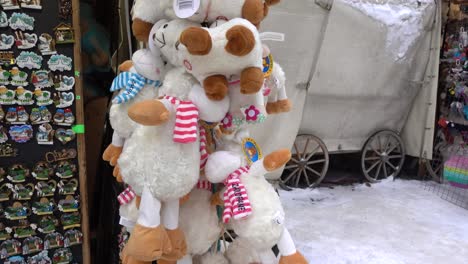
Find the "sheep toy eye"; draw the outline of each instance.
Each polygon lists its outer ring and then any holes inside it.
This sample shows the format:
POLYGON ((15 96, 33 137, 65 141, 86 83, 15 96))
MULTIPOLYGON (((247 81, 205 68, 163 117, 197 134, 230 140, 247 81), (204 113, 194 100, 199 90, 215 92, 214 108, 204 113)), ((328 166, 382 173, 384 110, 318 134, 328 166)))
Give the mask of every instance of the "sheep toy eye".
POLYGON ((164 29, 168 27, 168 24, 167 23, 163 25, 163 27, 164 29))

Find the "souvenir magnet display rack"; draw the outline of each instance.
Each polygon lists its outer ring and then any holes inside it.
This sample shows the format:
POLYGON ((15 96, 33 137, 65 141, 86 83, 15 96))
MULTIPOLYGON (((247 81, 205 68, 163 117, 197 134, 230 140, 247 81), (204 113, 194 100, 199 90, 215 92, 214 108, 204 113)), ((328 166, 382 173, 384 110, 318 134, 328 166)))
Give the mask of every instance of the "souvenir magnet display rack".
POLYGON ((0 14, 0 263, 90 263, 88 218, 86 192, 83 106, 82 102, 80 42, 79 19, 79 0, 46 1, 42 0, 0 0, 1 9, 0 14))
POLYGON ((462 20, 449 20, 446 26, 445 31, 444 43, 441 55, 438 107, 439 107, 439 118, 437 123, 438 129, 435 137, 433 155, 432 160, 426 162, 426 166, 429 178, 438 183, 430 182, 426 183, 427 188, 433 191, 439 195, 444 199, 463 208, 468 209, 468 61, 467 57, 468 51, 468 34, 466 30, 468 27, 468 4, 460 4, 461 17, 466 17, 462 20))

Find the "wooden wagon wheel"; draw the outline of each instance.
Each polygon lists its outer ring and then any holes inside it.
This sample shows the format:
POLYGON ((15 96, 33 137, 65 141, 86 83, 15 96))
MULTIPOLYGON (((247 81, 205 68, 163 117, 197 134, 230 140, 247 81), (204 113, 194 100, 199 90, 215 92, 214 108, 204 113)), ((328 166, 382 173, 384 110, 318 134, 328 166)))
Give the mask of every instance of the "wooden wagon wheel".
POLYGON ((281 178, 281 186, 286 189, 289 187, 307 187, 312 188, 318 186, 325 176, 328 170, 329 162, 329 153, 323 141, 314 135, 305 134, 297 136, 292 149, 292 158, 287 164, 281 178))
POLYGON ((434 141, 434 147, 432 160, 426 159, 425 163, 427 171, 430 177, 435 181, 442 184, 443 170, 444 163, 443 152, 448 145, 447 141, 444 134, 443 134, 442 130, 438 130, 437 134, 434 141))
POLYGON ((362 151, 361 162, 361 168, 366 178, 371 182, 378 182, 380 178, 381 180, 390 176, 396 177, 401 171, 405 158, 405 149, 402 141, 399 135, 393 131, 385 130, 377 133, 370 137, 364 146, 362 151))

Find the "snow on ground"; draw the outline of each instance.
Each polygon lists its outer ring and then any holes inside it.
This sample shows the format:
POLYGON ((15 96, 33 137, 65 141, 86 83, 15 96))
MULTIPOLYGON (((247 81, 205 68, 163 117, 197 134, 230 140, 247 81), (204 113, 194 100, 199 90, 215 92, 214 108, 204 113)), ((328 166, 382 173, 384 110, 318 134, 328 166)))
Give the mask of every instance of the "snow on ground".
POLYGON ((458 264, 468 264, 468 211, 439 198, 436 194, 426 190, 420 181, 386 180, 370 187, 362 185, 307 190, 281 191, 280 195, 286 211, 287 225, 299 249, 311 263, 324 264, 458 264))

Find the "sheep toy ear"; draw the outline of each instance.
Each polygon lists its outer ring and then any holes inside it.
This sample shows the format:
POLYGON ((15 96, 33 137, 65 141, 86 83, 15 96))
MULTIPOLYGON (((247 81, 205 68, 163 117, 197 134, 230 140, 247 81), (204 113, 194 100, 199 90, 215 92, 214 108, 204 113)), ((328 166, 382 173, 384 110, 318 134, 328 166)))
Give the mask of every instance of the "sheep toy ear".
POLYGON ((179 39, 181 44, 185 45, 189 53, 193 55, 207 55, 211 51, 212 47, 212 40, 210 35, 208 31, 203 29, 199 27, 190 27, 185 30, 181 34, 179 39))
POLYGON ((208 180, 213 183, 220 183, 224 181, 229 175, 231 173, 242 166, 241 158, 240 156, 228 151, 218 151, 211 154, 208 159, 205 168, 205 175, 208 180))
POLYGON ((224 49, 229 53, 236 56, 244 56, 250 53, 254 48, 256 44, 255 37, 251 30, 244 26, 240 25, 233 27, 226 32, 226 37, 228 41, 224 49))

